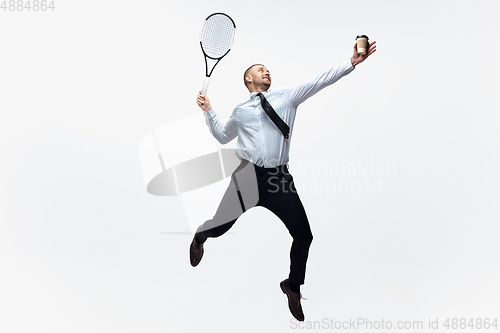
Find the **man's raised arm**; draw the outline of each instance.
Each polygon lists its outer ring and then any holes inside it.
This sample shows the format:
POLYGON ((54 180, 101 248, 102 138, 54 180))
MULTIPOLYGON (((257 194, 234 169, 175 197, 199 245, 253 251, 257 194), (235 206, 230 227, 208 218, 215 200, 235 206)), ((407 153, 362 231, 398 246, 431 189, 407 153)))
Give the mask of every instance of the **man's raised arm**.
POLYGON ((196 101, 199 106, 204 112, 207 124, 211 133, 221 144, 225 144, 231 141, 237 136, 237 131, 236 120, 232 114, 227 123, 224 126, 219 120, 217 115, 211 106, 209 98, 200 91, 196 101))
POLYGON ((297 106, 324 88, 334 83, 344 76, 348 74, 359 64, 376 51, 375 41, 370 43, 370 47, 366 55, 358 55, 356 42, 354 45, 353 55, 350 60, 340 65, 324 71, 305 82, 301 84, 287 88, 287 92, 293 103, 297 106))

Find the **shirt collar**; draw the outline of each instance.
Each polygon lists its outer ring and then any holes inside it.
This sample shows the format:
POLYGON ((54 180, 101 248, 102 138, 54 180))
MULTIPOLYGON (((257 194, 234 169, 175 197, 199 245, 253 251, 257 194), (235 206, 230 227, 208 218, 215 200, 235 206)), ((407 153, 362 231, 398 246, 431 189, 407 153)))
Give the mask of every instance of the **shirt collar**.
MULTIPOLYGON (((250 94, 250 98, 252 98, 258 94, 257 92, 251 92, 250 94)), ((262 93, 264 96, 272 89, 269 89, 267 90, 262 92, 262 93)))

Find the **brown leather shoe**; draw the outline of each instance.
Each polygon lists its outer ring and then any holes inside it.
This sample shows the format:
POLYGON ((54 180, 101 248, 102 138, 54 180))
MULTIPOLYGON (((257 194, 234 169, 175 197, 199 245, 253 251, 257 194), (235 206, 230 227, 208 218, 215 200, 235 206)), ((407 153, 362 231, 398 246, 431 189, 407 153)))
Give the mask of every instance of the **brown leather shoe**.
POLYGON ((195 239, 196 235, 196 234, 201 227, 202 226, 199 226, 194 235, 192 242, 190 246, 190 262, 193 267, 196 267, 202 259, 204 251, 203 246, 203 244, 198 244, 195 239))
POLYGON ((300 293, 296 293, 292 291, 291 290, 289 286, 289 279, 286 279, 280 283, 281 290, 287 295, 288 299, 288 303, 291 314, 299 321, 304 321, 304 316, 301 305, 300 301, 302 297, 300 293))

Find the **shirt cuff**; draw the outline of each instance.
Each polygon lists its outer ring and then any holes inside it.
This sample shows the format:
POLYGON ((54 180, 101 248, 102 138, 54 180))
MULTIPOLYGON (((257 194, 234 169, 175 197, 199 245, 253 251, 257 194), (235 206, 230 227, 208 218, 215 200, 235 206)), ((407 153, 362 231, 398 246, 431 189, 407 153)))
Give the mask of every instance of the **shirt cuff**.
POLYGON ((205 112, 204 113, 204 114, 207 119, 211 119, 216 115, 214 110, 213 109, 212 107, 211 109, 205 112))
POLYGON ((350 58, 345 64, 345 74, 343 75, 346 75, 353 71, 355 68, 352 64, 350 58))

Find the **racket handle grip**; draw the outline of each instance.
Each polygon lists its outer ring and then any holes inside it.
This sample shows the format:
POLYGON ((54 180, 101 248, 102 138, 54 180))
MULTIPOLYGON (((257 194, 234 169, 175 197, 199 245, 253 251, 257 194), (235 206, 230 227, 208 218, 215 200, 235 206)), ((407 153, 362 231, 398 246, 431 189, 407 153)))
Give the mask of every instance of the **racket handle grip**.
POLYGON ((206 77, 203 85, 202 94, 205 95, 206 95, 206 94, 208 87, 210 79, 210 77, 206 77))

